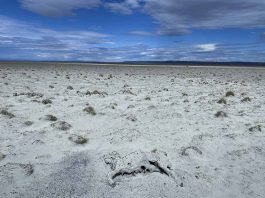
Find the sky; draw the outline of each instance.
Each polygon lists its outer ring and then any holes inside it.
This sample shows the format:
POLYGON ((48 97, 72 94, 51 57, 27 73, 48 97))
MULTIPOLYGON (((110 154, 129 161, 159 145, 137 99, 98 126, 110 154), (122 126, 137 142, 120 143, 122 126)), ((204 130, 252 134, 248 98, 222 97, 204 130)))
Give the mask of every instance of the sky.
POLYGON ((165 61, 169 60, 184 61, 233 61, 256 62, 265 62, 265 0, 115 0, 0 0, 0 60, 72 61, 101 61, 110 62, 133 61, 165 61))

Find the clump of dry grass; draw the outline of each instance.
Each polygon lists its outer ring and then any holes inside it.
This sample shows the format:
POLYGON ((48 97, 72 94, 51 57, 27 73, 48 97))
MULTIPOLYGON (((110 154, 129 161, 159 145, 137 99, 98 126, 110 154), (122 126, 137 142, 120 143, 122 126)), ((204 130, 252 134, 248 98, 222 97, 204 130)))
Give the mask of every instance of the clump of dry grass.
POLYGON ((147 96, 146 98, 145 96, 145 100, 147 100, 151 101, 151 97, 147 96))
POLYGON ((34 170, 34 168, 32 164, 19 164, 20 167, 24 170, 26 175, 29 176, 33 174, 34 170))
POLYGON ((58 120, 56 116, 49 114, 45 116, 45 119, 49 121, 57 121, 58 120))
POLYGON ((73 135, 68 138, 68 139, 73 142, 77 144, 86 144, 88 141, 88 139, 79 135, 73 135))
POLYGON ((57 121, 59 122, 52 123, 51 126, 57 129, 65 131, 69 130, 72 126, 68 123, 64 121, 57 121))
POLYGON ((113 77, 113 75, 111 74, 109 74, 108 79, 114 78, 113 77))
POLYGON ((226 92, 226 97, 235 96, 234 92, 233 91, 230 91, 226 92))
POLYGON ((222 111, 218 111, 215 115, 215 117, 227 117, 227 114, 226 113, 222 111))
POLYGON ((6 156, 7 155, 5 155, 0 152, 0 161, 4 159, 6 156))
POLYGON ((71 86, 67 86, 68 91, 69 90, 73 90, 74 88, 71 86))
POLYGON ((132 95, 136 96, 136 94, 134 94, 131 90, 127 89, 129 90, 124 90, 122 91, 123 93, 132 95))
POLYGON ((39 98, 43 97, 43 94, 39 93, 32 92, 29 92, 25 93, 14 93, 13 96, 20 96, 35 97, 39 98))
POLYGON ((132 115, 130 115, 125 119, 132 121, 133 122, 137 121, 137 120, 136 116, 132 115))
POLYGON ((10 119, 15 117, 15 115, 5 109, 2 109, 0 112, 0 114, 5 116, 9 118, 10 118, 10 119))
POLYGON ((257 131, 261 132, 262 131, 261 126, 262 125, 259 125, 249 128, 249 131, 252 132, 257 132, 257 131))
POLYGON ((23 123, 27 126, 29 126, 33 125, 33 122, 32 121, 27 121, 23 123))
POLYGON ((92 106, 89 106, 85 108, 84 107, 83 111, 86 112, 91 115, 95 116, 96 115, 96 111, 95 110, 92 106))
POLYGON ((92 91, 94 92, 88 91, 84 94, 89 95, 91 96, 92 95, 102 95, 100 96, 109 95, 105 92, 101 92, 97 90, 92 91))
POLYGON ((113 109, 114 109, 118 106, 117 103, 113 103, 109 105, 111 106, 110 107, 113 109))
POLYGON ((245 98, 240 101, 242 102, 251 102, 251 98, 249 97, 245 97, 245 98))
POLYGON ((227 104, 227 101, 223 98, 220 99, 220 101, 219 99, 217 103, 220 104, 227 104))
POLYGON ((42 103, 46 105, 48 104, 52 104, 52 101, 49 99, 46 99, 42 100, 42 103))

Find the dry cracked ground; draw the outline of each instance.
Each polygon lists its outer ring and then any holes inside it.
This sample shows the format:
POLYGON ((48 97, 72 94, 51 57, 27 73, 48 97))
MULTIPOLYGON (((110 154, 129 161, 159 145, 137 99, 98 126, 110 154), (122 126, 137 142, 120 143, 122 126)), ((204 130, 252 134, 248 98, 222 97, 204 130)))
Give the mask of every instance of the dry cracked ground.
POLYGON ((95 197, 141 197, 145 198, 162 197, 207 197, 211 198, 232 197, 265 197, 265 69, 251 68, 212 68, 168 67, 137 67, 101 66, 81 64, 51 63, 0 63, 0 197, 95 197))

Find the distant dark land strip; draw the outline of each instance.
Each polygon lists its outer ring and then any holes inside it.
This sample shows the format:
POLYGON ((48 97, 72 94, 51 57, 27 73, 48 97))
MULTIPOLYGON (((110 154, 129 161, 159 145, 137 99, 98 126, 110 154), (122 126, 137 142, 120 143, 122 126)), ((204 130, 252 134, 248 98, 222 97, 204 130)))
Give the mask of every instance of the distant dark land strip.
POLYGON ((49 63, 60 64, 73 64, 92 65, 101 66, 99 65, 106 66, 108 65, 113 66, 162 66, 175 67, 173 66, 180 67, 232 67, 258 67, 265 68, 265 62, 213 62, 191 61, 136 61, 114 62, 95 62, 73 61, 10 61, 0 60, 0 66, 4 64, 24 64, 45 64, 49 63))

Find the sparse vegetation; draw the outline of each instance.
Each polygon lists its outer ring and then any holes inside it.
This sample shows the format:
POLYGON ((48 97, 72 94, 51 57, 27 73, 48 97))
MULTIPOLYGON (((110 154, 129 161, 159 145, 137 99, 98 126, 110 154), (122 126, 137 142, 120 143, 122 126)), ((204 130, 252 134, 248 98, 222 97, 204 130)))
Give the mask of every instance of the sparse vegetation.
POLYGON ((117 103, 113 103, 109 105, 111 106, 110 107, 113 109, 114 109, 118 106, 117 103))
POLYGON ((230 91, 226 92, 226 97, 235 96, 234 92, 233 91, 230 91))
POLYGON ((132 121, 133 122, 137 121, 137 120, 136 116, 132 115, 129 116, 125 119, 132 121))
POLYGON ((95 90, 92 92, 88 91, 84 94, 89 95, 91 96, 92 95, 100 95, 104 96, 105 95, 109 95, 105 92, 101 92, 97 90, 95 90))
POLYGON ((220 99, 220 101, 219 99, 217 103, 220 104, 227 104, 227 101, 223 98, 220 99))
POLYGON ((112 74, 109 74, 108 79, 109 79, 113 78, 112 74))
POLYGON ((245 97, 245 98, 240 101, 242 102, 251 102, 251 101, 250 97, 245 97))
POLYGON ((32 164, 19 164, 20 167, 25 171, 25 175, 29 176, 33 174, 34 170, 34 168, 32 164))
POLYGON ((95 110, 92 106, 89 106, 85 108, 84 107, 83 111, 86 112, 91 115, 95 116, 96 115, 96 111, 95 110))
POLYGON ((73 142, 77 144, 86 144, 88 141, 88 139, 83 137, 79 135, 73 135, 68 138, 68 139, 73 142))
POLYGON ((262 125, 259 125, 249 128, 249 131, 252 132, 261 132, 262 131, 261 126, 262 125))
POLYGON ((226 113, 222 111, 218 111, 215 115, 215 117, 227 117, 227 114, 226 113))
POLYGON ((147 96, 146 98, 145 96, 145 100, 147 100, 151 101, 151 97, 147 96))
POLYGON ((123 90, 123 93, 132 95, 136 96, 136 94, 135 94, 130 90, 123 90))
POLYGON ((27 121, 23 123, 27 126, 29 126, 33 125, 33 122, 32 121, 27 121))
POLYGON ((10 118, 10 119, 15 117, 15 115, 5 109, 2 109, 0 112, 0 114, 5 116, 9 118, 10 118))
POLYGON ((0 152, 0 161, 4 159, 6 156, 7 155, 5 155, 0 152))
POLYGON ((69 130, 72 126, 68 123, 64 121, 57 121, 59 122, 52 123, 51 126, 57 129, 65 131, 69 130))
POLYGON ((25 93, 13 93, 13 96, 23 96, 24 95, 28 97, 35 97, 39 98, 43 97, 43 94, 39 93, 32 92, 29 92, 25 93))
POLYGON ((46 120, 51 121, 57 121, 58 120, 56 116, 49 114, 50 115, 46 115, 45 118, 46 120))
POLYGON ((69 90, 73 90, 74 88, 71 86, 67 86, 68 91, 69 90))
POLYGON ((52 104, 52 101, 49 99, 46 99, 42 100, 42 103, 46 105, 48 104, 52 104))

